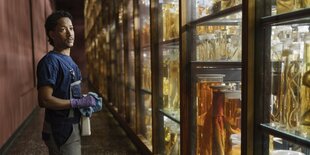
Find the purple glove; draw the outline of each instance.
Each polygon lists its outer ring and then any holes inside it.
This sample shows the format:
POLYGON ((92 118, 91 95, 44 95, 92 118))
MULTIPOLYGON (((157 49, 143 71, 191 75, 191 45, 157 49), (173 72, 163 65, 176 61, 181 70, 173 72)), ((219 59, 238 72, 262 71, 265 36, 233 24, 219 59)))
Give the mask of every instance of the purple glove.
POLYGON ((86 96, 79 99, 71 99, 70 102, 72 108, 82 108, 86 107, 95 106, 96 104, 96 100, 93 96, 89 95, 86 96))

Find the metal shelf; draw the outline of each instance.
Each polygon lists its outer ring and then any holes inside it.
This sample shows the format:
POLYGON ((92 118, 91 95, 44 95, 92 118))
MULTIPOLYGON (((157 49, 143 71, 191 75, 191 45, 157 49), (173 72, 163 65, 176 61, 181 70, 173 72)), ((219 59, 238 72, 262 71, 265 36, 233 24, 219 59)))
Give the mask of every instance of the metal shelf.
POLYGON ((174 117, 176 116, 172 116, 174 115, 169 113, 169 112, 162 109, 159 109, 159 112, 163 114, 163 115, 167 117, 173 121, 179 124, 180 124, 180 120, 176 118, 174 117))
POLYGON ((149 90, 142 88, 140 89, 142 93, 152 95, 152 92, 149 90))
POLYGON ((238 61, 191 61, 191 65, 193 68, 202 69, 207 68, 205 69, 212 68, 241 68, 242 66, 242 62, 238 61))
MULTIPOLYGON (((213 14, 211 14, 207 16, 199 18, 193 21, 192 21, 188 24, 186 25, 194 26, 199 24, 203 24, 207 22, 218 18, 223 17, 230 15, 234 13, 236 13, 242 10, 242 4, 239 4, 239 5, 223 10, 213 14)), ((224 25, 228 25, 227 23, 224 25)))
POLYGON ((260 125, 265 133, 271 134, 275 136, 279 137, 297 144, 302 145, 306 147, 310 147, 310 139, 307 138, 301 135, 302 134, 296 131, 289 131, 283 128, 277 127, 279 126, 275 123, 266 123, 264 124, 260 124, 260 125))
POLYGON ((162 45, 179 45, 179 38, 175 38, 173 39, 162 41, 158 44, 162 45))
POLYGON ((310 8, 305 8, 307 9, 303 9, 292 12, 286 13, 281 14, 277 15, 262 17, 261 20, 262 24, 265 25, 278 25, 291 24, 295 23, 296 24, 302 23, 309 24, 310 22, 310 18, 309 16, 310 12, 310 8))

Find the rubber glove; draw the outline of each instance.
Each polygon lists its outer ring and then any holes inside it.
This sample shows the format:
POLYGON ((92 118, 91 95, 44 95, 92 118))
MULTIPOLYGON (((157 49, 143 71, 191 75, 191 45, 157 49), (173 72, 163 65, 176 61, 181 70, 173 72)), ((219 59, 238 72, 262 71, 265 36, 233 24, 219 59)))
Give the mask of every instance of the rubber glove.
POLYGON ((79 99, 71 99, 70 102, 72 108, 82 108, 94 106, 96 105, 96 100, 92 95, 88 95, 79 99))
POLYGON ((90 92, 87 94, 93 96, 96 100, 96 105, 94 106, 83 108, 81 108, 79 109, 82 115, 87 117, 91 117, 92 113, 100 111, 102 108, 102 98, 97 95, 97 94, 93 92, 90 92))

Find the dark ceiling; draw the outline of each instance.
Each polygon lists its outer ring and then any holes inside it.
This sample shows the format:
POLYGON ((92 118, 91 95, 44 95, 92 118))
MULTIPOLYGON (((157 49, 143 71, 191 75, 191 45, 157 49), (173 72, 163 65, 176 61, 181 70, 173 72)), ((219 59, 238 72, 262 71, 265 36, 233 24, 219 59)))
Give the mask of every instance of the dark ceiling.
POLYGON ((84 0, 54 0, 55 8, 57 10, 64 10, 70 12, 72 14, 74 21, 76 21, 75 23, 79 21, 84 21, 84 0))

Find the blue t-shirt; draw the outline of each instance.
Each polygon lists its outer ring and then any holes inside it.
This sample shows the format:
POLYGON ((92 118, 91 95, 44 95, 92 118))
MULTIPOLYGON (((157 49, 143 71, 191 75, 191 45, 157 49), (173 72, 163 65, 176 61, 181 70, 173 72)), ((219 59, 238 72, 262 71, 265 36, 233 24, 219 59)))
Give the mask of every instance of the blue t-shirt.
MULTIPOLYGON (((37 68, 37 75, 38 83, 37 88, 39 89, 40 87, 50 85, 53 89, 53 93, 52 95, 58 98, 65 99, 70 99, 70 84, 76 81, 81 80, 81 74, 79 69, 70 56, 64 55, 55 51, 51 51, 45 55, 39 62, 37 68)), ((78 109, 74 109, 74 118, 68 118, 70 109, 60 110, 54 110, 46 108, 45 111, 45 120, 51 124, 51 128, 56 144, 59 146, 63 145, 68 138, 71 134, 72 130, 72 124, 79 122, 81 114, 78 109)), ((74 86, 73 92, 75 92, 71 94, 78 94, 74 98, 79 98, 81 94, 80 85, 76 85, 78 86, 74 86)), ((50 133, 46 133, 43 130, 42 134, 42 138, 47 141, 50 133)))
POLYGON ((63 54, 52 51, 51 51, 42 58, 39 62, 37 68, 37 75, 38 83, 37 88, 48 85, 52 86, 53 90, 53 96, 63 99, 69 99, 70 97, 70 84, 78 80, 81 80, 81 75, 80 71, 78 67, 75 63, 70 56, 64 55, 63 54))

